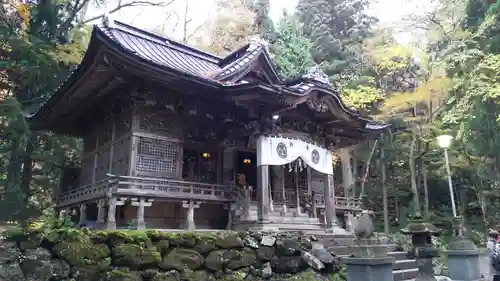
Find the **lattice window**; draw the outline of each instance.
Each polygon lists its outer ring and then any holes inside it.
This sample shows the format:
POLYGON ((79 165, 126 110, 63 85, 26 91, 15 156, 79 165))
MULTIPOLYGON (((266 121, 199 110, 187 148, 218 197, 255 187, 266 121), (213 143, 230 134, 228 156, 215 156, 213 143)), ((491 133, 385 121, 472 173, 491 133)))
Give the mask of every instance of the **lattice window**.
POLYGON ((179 145, 170 141, 155 139, 141 137, 139 140, 136 167, 136 172, 143 173, 153 174, 161 176, 173 176, 177 175, 179 145))

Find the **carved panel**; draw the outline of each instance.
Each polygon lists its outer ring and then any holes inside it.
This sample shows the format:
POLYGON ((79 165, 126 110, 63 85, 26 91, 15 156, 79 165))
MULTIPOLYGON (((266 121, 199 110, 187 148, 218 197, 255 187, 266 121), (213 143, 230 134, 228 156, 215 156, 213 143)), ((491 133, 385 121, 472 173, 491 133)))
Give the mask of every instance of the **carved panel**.
POLYGON ((137 151, 137 160, 135 165, 137 173, 142 173, 146 175, 166 177, 172 177, 178 174, 179 153, 180 147, 179 143, 164 140, 141 137, 140 136, 137 151))
POLYGON ((175 115, 170 114, 164 110, 160 110, 144 109, 139 114, 139 129, 144 132, 166 136, 176 137, 180 137, 182 134, 182 127, 180 122, 175 115))
POLYGON ((115 124, 115 138, 119 137, 131 132, 131 116, 129 112, 125 112, 121 114, 116 116, 114 120, 115 124))
POLYGON ((126 136, 120 138, 115 141, 113 151, 113 161, 112 165, 111 174, 118 175, 128 175, 129 164, 131 151, 130 148, 131 136, 126 136))

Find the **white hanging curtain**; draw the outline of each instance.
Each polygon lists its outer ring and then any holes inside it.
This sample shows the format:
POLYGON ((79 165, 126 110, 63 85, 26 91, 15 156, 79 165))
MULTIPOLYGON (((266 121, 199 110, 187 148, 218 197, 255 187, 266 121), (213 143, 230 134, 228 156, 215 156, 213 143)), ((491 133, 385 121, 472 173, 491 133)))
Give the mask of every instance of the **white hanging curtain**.
POLYGON ((330 150, 308 143, 298 139, 294 139, 279 137, 271 137, 261 136, 257 141, 257 165, 260 166, 264 165, 277 166, 288 164, 296 160, 300 157, 309 167, 323 174, 333 175, 332 154, 330 150))

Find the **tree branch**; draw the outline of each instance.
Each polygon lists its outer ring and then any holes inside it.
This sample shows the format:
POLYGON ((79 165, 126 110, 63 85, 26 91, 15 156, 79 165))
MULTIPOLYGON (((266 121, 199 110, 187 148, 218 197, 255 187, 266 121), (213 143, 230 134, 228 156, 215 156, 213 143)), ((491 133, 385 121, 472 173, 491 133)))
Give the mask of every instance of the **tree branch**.
POLYGON ((80 24, 83 25, 92 21, 97 20, 103 17, 107 14, 112 14, 117 12, 122 9, 127 7, 142 6, 152 6, 165 7, 170 5, 176 0, 171 0, 167 2, 163 2, 157 3, 149 1, 145 1, 137 0, 138 1, 133 1, 126 3, 120 3, 114 8, 108 11, 96 16, 92 17, 81 22, 80 24))

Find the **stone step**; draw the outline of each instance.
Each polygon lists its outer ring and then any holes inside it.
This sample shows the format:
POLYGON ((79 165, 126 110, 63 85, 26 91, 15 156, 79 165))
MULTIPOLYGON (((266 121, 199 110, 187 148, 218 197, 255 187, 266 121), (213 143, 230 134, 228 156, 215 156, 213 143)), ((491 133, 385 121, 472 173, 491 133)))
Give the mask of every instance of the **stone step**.
MULTIPOLYGON (((390 255, 394 257, 396 261, 397 260, 407 260, 408 258, 408 252, 400 251, 392 251, 387 254, 390 255)), ((396 246, 395 244, 394 246, 396 246)))
POLYGON ((402 281, 406 280, 413 279, 417 276, 418 269, 416 268, 412 269, 398 270, 394 270, 393 273, 394 281, 402 281))
MULTIPOLYGON (((270 216, 268 220, 268 221, 274 223, 283 223, 299 225, 306 224, 307 225, 316 225, 321 228, 321 224, 316 220, 311 218, 295 217, 270 216)), ((250 215, 248 220, 251 221, 257 221, 257 217, 256 215, 254 216, 250 215)), ((297 226, 297 229, 293 228, 289 231, 296 231, 302 229, 300 226, 297 226)), ((241 221, 241 219, 237 217, 234 221, 241 221)))
POLYGON ((402 260, 395 260, 394 264, 393 265, 393 270, 395 271, 402 270, 413 269, 417 268, 417 265, 416 260, 409 259, 406 259, 402 260))
POLYGON ((266 222, 263 226, 256 221, 234 221, 233 225, 235 229, 240 230, 247 229, 253 231, 259 231, 264 230, 269 231, 294 232, 301 231, 306 233, 310 231, 321 231, 323 227, 319 224, 299 223, 282 221, 284 222, 271 222, 273 221, 266 222))

